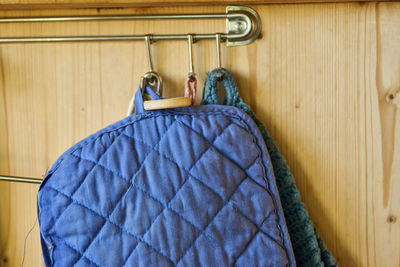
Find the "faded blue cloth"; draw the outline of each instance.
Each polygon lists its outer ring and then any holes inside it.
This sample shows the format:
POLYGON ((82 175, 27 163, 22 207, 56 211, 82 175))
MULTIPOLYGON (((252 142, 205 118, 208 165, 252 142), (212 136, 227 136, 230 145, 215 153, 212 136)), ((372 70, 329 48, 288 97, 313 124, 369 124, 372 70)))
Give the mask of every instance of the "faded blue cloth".
POLYGON ((301 201, 300 194, 295 184, 294 179, 285 160, 279 151, 273 139, 268 133, 263 123, 259 121, 248 105, 244 103, 239 94, 236 83, 231 73, 224 68, 218 68, 208 73, 203 92, 202 105, 213 104, 218 104, 219 100, 217 92, 217 87, 218 81, 223 82, 226 94, 222 104, 236 107, 246 112, 254 121, 258 127, 262 135, 270 155, 279 193, 295 256, 297 265, 306 267, 323 266, 328 266, 330 267, 337 266, 333 257, 325 245, 321 237, 320 237, 309 216, 305 206, 301 201))
MULTIPOLYGON (((136 113, 112 125, 81 141, 65 152, 50 169, 40 187, 38 194, 38 214, 43 254, 46 266, 276 266, 295 266, 295 261, 280 202, 269 155, 261 135, 252 119, 244 112, 234 107, 215 105, 200 106, 154 111, 144 111, 142 93, 139 88, 135 98, 136 113)), ((147 87, 145 91, 153 97, 158 97, 147 87)))

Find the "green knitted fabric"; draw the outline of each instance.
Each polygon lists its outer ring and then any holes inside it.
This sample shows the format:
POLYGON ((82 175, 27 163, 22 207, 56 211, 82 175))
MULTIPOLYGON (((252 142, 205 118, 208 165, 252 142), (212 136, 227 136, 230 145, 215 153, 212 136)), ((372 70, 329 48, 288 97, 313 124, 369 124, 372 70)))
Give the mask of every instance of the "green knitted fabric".
POLYGON ((299 192, 294 182, 294 179, 283 157, 280 153, 274 141, 269 135, 265 127, 257 118, 248 105, 243 102, 239 95, 236 83, 231 73, 224 68, 218 68, 207 74, 203 95, 202 104, 218 104, 219 100, 217 94, 217 84, 218 80, 222 80, 226 94, 223 104, 226 105, 234 106, 244 111, 254 120, 262 135, 270 155, 275 175, 278 189, 288 229, 296 260, 297 266, 337 266, 336 262, 315 229, 304 205, 301 201, 299 192), (218 73, 222 74, 222 78, 218 78, 218 73))

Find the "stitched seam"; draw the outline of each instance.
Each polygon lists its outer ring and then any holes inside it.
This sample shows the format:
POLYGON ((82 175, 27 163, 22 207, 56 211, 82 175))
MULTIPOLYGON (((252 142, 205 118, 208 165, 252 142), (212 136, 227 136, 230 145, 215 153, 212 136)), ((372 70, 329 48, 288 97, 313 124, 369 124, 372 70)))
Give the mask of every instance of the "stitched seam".
MULTIPOLYGON (((248 176, 251 180, 261 187, 265 189, 270 196, 272 200, 274 206, 275 222, 275 226, 279 231, 282 242, 283 245, 284 243, 283 239, 284 241, 283 233, 282 229, 279 223, 279 215, 277 211, 277 204, 275 199, 273 196, 272 192, 270 191, 269 184, 267 178, 268 177, 269 177, 266 172, 264 164, 260 164, 262 165, 263 175, 263 177, 267 185, 267 189, 261 185, 250 176, 248 176)), ((258 146, 254 136, 252 136, 252 141, 255 145, 258 151, 256 159, 262 158, 262 154, 258 146)), ((243 170, 247 175, 247 172, 233 161, 229 159, 226 155, 214 147, 219 153, 229 160, 238 167, 243 170)), ((177 119, 179 122, 185 126, 201 136, 203 136, 201 134, 183 122, 177 119)), ((289 255, 287 251, 286 247, 282 247, 285 251, 287 254, 288 259, 289 255)), ((255 162, 255 160, 253 163, 248 166, 246 170, 252 166, 255 162)), ((232 123, 236 125, 236 123, 232 122, 232 123)), ((209 145, 213 146, 215 145, 211 144, 209 145)), ((203 137, 206 141, 207 139, 203 137)), ((283 246, 279 244, 278 242, 279 246, 283 246)), ((219 135, 218 136, 222 135, 222 133, 219 135)), ((240 117, 239 120, 241 120, 240 117)))
MULTIPOLYGON (((59 219, 64 213, 67 210, 71 203, 68 204, 68 205, 61 213, 56 219, 53 224, 53 228, 56 225, 59 219)), ((71 195, 72 197, 72 194, 74 194, 86 178, 87 176, 86 174, 85 176, 82 180, 77 187, 78 188, 75 188, 71 195)), ((94 164, 95 165, 88 170, 88 175, 92 172, 96 165, 94 164)), ((70 199, 72 198, 69 196, 67 197, 70 199)), ((78 156, 72 155, 76 157, 78 156)), ((81 160, 79 157, 78 158, 81 160)))
MULTIPOLYGON (((212 147, 220 154, 225 158, 228 160, 237 167, 239 168, 246 173, 246 175, 261 187, 262 187, 265 189, 267 189, 249 175, 247 174, 246 170, 254 164, 259 157, 260 159, 259 154, 256 158, 255 156, 255 159, 248 167, 244 168, 239 165, 234 161, 231 159, 221 151, 213 144, 217 138, 223 134, 225 130, 229 128, 232 124, 233 124, 237 125, 233 122, 229 125, 218 135, 217 135, 213 141, 213 143, 211 143, 202 135, 198 132, 183 122, 179 120, 177 121, 179 122, 194 132, 199 135, 206 140, 206 142, 210 143, 210 146, 212 147)), ((252 142, 256 144, 254 141, 252 142)))
MULTIPOLYGON (((74 203, 92 212, 100 217, 101 217, 110 223, 116 226, 122 230, 122 231, 138 240, 138 241, 143 243, 149 247, 154 251, 167 259, 172 263, 174 263, 170 258, 159 251, 150 244, 148 243, 139 236, 130 232, 121 225, 117 223, 106 217, 82 203, 74 199, 71 199, 73 204, 74 203)), ((47 186, 51 189, 62 195, 69 197, 65 194, 57 189, 50 186, 47 186)))
MULTIPOLYGON (((148 193, 148 195, 150 195, 155 199, 161 204, 163 205, 163 209, 161 211, 156 217, 151 224, 146 230, 142 237, 144 237, 151 228, 161 214, 167 209, 171 210, 173 213, 177 215, 186 222, 188 223, 198 231, 201 232, 201 230, 192 223, 189 221, 176 211, 169 207, 169 205, 183 187, 190 179, 191 175, 190 172, 198 162, 210 148, 212 146, 208 146, 200 155, 197 160, 196 159, 188 171, 187 170, 178 165, 175 161, 171 159, 162 153, 157 149, 155 149, 155 145, 152 149, 156 152, 165 157, 173 163, 174 163, 180 168, 184 170, 188 174, 187 177, 168 202, 168 203, 165 204, 155 198, 155 197, 148 193)), ((133 138, 131 139, 136 140, 135 138, 125 134, 128 138, 133 138)), ((130 253, 133 254, 136 248, 135 246, 135 249, 130 253)), ((216 136, 213 141, 215 140, 217 136, 216 136)), ((176 122, 177 120, 173 121, 176 122)), ((191 246, 191 244, 188 245, 191 246)))
MULTIPOLYGON (((259 232, 263 233, 264 234, 270 239, 276 243, 276 244, 282 248, 284 248, 277 240, 267 233, 260 228, 256 223, 240 210, 232 203, 232 204, 236 209, 233 210, 242 216, 247 220, 253 224, 254 225, 255 225, 259 232)), ((270 215, 268 215, 264 220, 264 221, 270 217, 270 215)), ((253 237, 254 239, 254 236, 253 237)))
MULTIPOLYGON (((129 187, 123 195, 116 203, 112 212, 110 213, 109 218, 111 217, 117 208, 122 199, 126 196, 130 189, 131 188, 133 187, 133 183, 141 169, 142 169, 146 160, 153 151, 152 148, 146 155, 140 166, 136 172, 134 174, 132 179, 133 181, 131 182, 129 187)), ((157 143, 153 146, 153 148, 156 147, 167 133, 172 126, 174 125, 175 121, 173 121, 168 127, 159 139, 157 143)), ((123 266, 124 266, 130 255, 129 253, 128 256, 124 261, 122 265, 123 266)), ((139 242, 134 247, 132 253, 136 248, 138 246, 139 242)), ((94 241, 90 242, 93 243, 93 242, 94 241)))
MULTIPOLYGON (((83 252, 83 256, 85 254, 88 249, 94 242, 106 224, 108 220, 106 218, 106 220, 101 227, 97 233, 91 241, 83 252)), ((94 162, 96 166, 100 166, 100 162, 103 157, 109 149, 121 135, 117 136, 119 137, 116 137, 103 153, 99 159, 98 162, 94 162)), ((112 215, 118 206, 118 205, 125 195, 128 193, 131 186, 129 186, 125 193, 122 195, 116 203, 114 207, 112 212, 110 213, 109 217, 112 216, 112 215)), ((139 171, 140 168, 143 167, 143 162, 147 159, 148 155, 153 151, 150 150, 143 161, 140 167, 135 174, 136 176, 139 171)), ((175 122, 172 122, 166 130, 163 135, 164 136, 175 122)), ((90 173, 87 174, 78 187, 79 188, 83 183, 86 179, 90 173)), ((76 189, 74 193, 70 195, 71 200, 73 198, 78 189, 76 189)), ((82 159, 82 157, 72 154, 70 154, 81 159, 82 159)), ((159 141, 155 146, 161 141, 162 137, 160 137, 159 141)), ((92 170, 96 167, 93 167, 91 171, 94 171, 92 170)), ((80 260, 78 259, 74 264, 78 261, 80 260)), ((60 218, 61 214, 60 216, 57 218, 60 218)))
POLYGON ((188 247, 182 256, 178 261, 177 264, 181 261, 190 249, 195 243, 200 236, 206 231, 211 223, 213 223, 218 214, 229 204, 231 197, 235 194, 237 190, 240 186, 247 178, 247 176, 245 176, 237 186, 226 201, 225 201, 222 199, 224 202, 223 206, 218 211, 209 222, 204 229, 195 239, 192 243, 190 247, 188 247))
MULTIPOLYGON (((193 164, 189 170, 179 164, 173 159, 167 155, 156 149, 154 151, 158 153, 162 156, 181 169, 188 173, 189 177, 185 180, 185 184, 189 178, 192 177, 198 181, 204 186, 223 200, 224 200, 222 196, 221 196, 209 186, 199 179, 191 174, 191 170, 194 168, 197 163, 211 147, 209 143, 209 147, 203 151, 201 155, 199 157, 193 164)), ((162 202, 153 196, 149 194, 151 197, 159 202, 163 205, 164 205, 162 202)), ((136 140, 134 137, 125 134, 127 137, 136 140)), ((229 126, 229 125, 221 132, 222 134, 229 126)), ((173 199, 177 194, 179 190, 174 194, 173 199)), ((214 142, 218 135, 217 135, 212 142, 214 142)), ((242 169, 241 170, 245 173, 247 172, 246 171, 242 169)), ((251 166, 255 161, 250 165, 251 166)))
MULTIPOLYGON (((173 109, 175 110, 166 110, 157 114, 151 113, 136 115, 136 117, 132 117, 132 119, 121 125, 111 128, 106 131, 102 132, 97 135, 95 134, 89 137, 90 139, 81 143, 78 147, 73 150, 76 150, 89 143, 95 140, 105 134, 120 130, 132 125, 138 122, 146 119, 162 117, 173 117, 176 115, 191 115, 189 116, 198 115, 224 115, 228 117, 235 118, 240 121, 244 121, 239 115, 228 110, 201 111, 197 111, 193 110, 189 112, 190 111, 184 111, 173 109)), ((235 107, 232 107, 237 111, 241 112, 245 116, 249 116, 245 112, 235 107)), ((248 128, 246 123, 242 122, 246 129, 248 128)), ((233 123, 231 119, 232 124, 233 123)))
POLYGON ((108 167, 101 164, 90 159, 85 158, 77 156, 78 155, 72 155, 70 156, 76 157, 82 160, 90 162, 102 168, 107 171, 111 172, 114 175, 128 182, 130 182, 130 179, 124 176, 120 173, 119 172, 109 168, 108 167))
MULTIPOLYGON (((192 177, 199 181, 217 195, 225 202, 222 207, 221 208, 210 221, 205 228, 196 238, 184 253, 182 257, 178 260, 177 264, 181 261, 189 250, 195 243, 198 238, 203 234, 208 227, 214 220, 218 214, 219 214, 230 201, 232 197, 236 192, 240 186, 245 180, 249 178, 250 179, 254 182, 254 180, 250 178, 252 177, 246 176, 238 183, 238 184, 228 199, 225 201, 224 200, 219 194, 206 184, 204 182, 192 175, 192 177)), ((258 155, 254 161, 245 169, 244 169, 239 166, 235 165, 239 168, 246 174, 247 174, 248 167, 249 168, 255 163, 258 158, 260 158, 260 154, 258 154, 258 155)), ((223 133, 222 131, 221 134, 216 137, 215 139, 223 133)), ((223 156, 225 154, 221 153, 222 157, 223 156)), ((211 143, 210 146, 214 146, 211 143)), ((265 190, 265 188, 261 186, 264 190, 265 190)), ((187 125, 183 123, 186 127, 187 125)), ((256 181, 255 183, 259 185, 256 181)), ((228 127, 224 128, 227 129, 228 127)))
MULTIPOLYGON (((135 184, 129 183, 132 185, 129 187, 132 187, 137 190, 143 193, 150 198, 161 204, 164 208, 165 206, 165 204, 160 200, 143 189, 135 184)), ((119 178, 124 180, 130 182, 129 179, 114 171, 100 164, 95 165, 98 166, 102 168, 106 171, 110 172, 119 178)), ((193 225, 196 229, 200 229, 198 227, 194 225, 189 221, 177 212, 169 207, 167 207, 167 208, 175 213, 188 223, 193 225)), ((87 161, 94 163, 94 162, 88 159, 82 158, 79 159, 87 161)), ((198 179, 194 177, 188 173, 188 176, 192 176, 193 178, 198 179)), ((74 155, 72 155, 72 156, 80 158, 78 156, 74 155)), ((155 150, 153 151, 157 152, 159 151, 155 150)), ((185 170, 183 171, 187 172, 187 170, 185 170)), ((208 185, 203 184, 206 186, 208 185)), ((130 188, 126 189, 129 190, 129 189, 130 188)))
MULTIPOLYGON (((190 173, 189 174, 190 176, 199 182, 220 198, 221 198, 221 200, 225 201, 223 197, 211 187, 204 182, 199 178, 190 173)), ((160 155, 171 161, 171 162, 175 164, 180 168, 187 172, 189 171, 185 168, 181 166, 166 155, 158 151, 155 151, 161 154, 160 155)), ((252 179, 246 175, 246 168, 245 170, 241 169, 245 175, 245 179, 246 178, 252 179)), ((262 187, 264 190, 266 189, 262 187)), ((252 165, 248 166, 251 167, 252 165)), ((234 192, 236 189, 235 187, 234 192)), ((239 184, 241 183, 240 181, 239 184)))
MULTIPOLYGON (((143 193, 150 198, 161 204, 162 206, 167 208, 178 215, 180 218, 184 220, 198 230, 202 230, 196 226, 176 211, 171 208, 166 206, 162 201, 151 194, 137 185, 129 181, 129 179, 116 172, 115 171, 104 166, 100 164, 95 165, 98 166, 102 168, 106 171, 110 172, 119 178, 129 182, 131 184, 127 191, 132 187, 137 190, 143 193)), ((92 163, 96 163, 94 161, 76 156, 77 155, 71 155, 85 161, 88 161, 92 163)), ((194 177, 188 173, 188 177, 189 175, 197 180, 199 179, 194 177)), ((202 183, 203 185, 208 187, 209 188, 206 184, 202 183)), ((155 150, 153 151, 159 153, 159 151, 155 150)), ((188 171, 182 168, 186 173, 188 171)), ((159 154, 163 157, 165 155, 159 154)), ((213 190, 212 192, 216 194, 213 190)), ((176 163, 174 162, 172 161, 172 163, 176 163)), ((179 165, 177 166, 181 168, 179 165)))
MULTIPOLYGON (((82 255, 84 255, 89 248, 94 242, 97 238, 102 230, 105 226, 107 222, 107 220, 105 220, 105 221, 96 234, 91 240, 84 250, 82 255)), ((120 136, 121 135, 117 135, 111 143, 102 154, 98 160, 99 163, 105 154, 106 156, 107 151, 112 147, 115 142, 120 136)), ((76 191, 72 194, 71 195, 70 197, 72 200, 75 194, 82 185, 88 176, 89 174, 89 172, 81 182, 76 191)), ((80 258, 73 264, 74 266, 80 259, 80 258)), ((93 171, 95 167, 93 167, 91 171, 93 171)), ((113 210, 114 212, 116 205, 113 210)), ((82 154, 80 151, 80 155, 82 154)), ((61 214, 60 216, 57 218, 60 218, 61 214)), ((81 158, 80 156, 77 157, 81 158)), ((72 153, 71 155, 73 155, 72 153)))
POLYGON ((70 248, 75 251, 79 254, 80 254, 80 256, 77 261, 74 261, 76 262, 72 265, 76 265, 76 264, 81 258, 85 258, 90 262, 99 267, 103 266, 95 262, 91 259, 90 259, 77 249, 66 241, 60 237, 58 236, 54 236, 56 237, 64 244, 70 248))
MULTIPOLYGON (((208 188, 218 196, 219 196, 224 203, 222 207, 219 210, 209 222, 207 225, 197 238, 193 241, 191 246, 187 249, 183 256, 182 256, 178 262, 179 263, 183 258, 188 251, 194 244, 199 237, 204 233, 210 224, 214 221, 217 216, 224 208, 227 204, 231 203, 232 206, 234 204, 230 202, 230 201, 232 197, 236 192, 241 185, 248 177, 246 175, 238 184, 234 190, 231 194, 229 198, 225 201, 224 200, 221 196, 211 188, 209 187, 200 180, 198 181, 204 184, 203 185, 207 186, 208 188)), ((192 176, 193 178, 197 179, 196 177, 192 176)), ((224 251, 226 254, 225 248, 224 251)), ((251 163, 250 168, 252 165, 251 163)))
POLYGON ((133 136, 129 135, 124 132, 121 132, 121 135, 123 135, 135 141, 136 142, 141 143, 141 144, 146 146, 151 149, 153 149, 153 146, 150 145, 144 142, 144 141, 137 138, 133 136))
MULTIPOLYGON (((289 253, 285 245, 284 236, 284 235, 283 231, 279 222, 280 221, 280 217, 278 211, 277 212, 278 204, 276 198, 274 198, 270 188, 269 180, 268 182, 267 177, 273 178, 268 175, 268 173, 266 167, 262 163, 263 177, 265 181, 268 186, 266 189, 268 193, 271 197, 273 205, 274 205, 275 221, 275 227, 278 229, 280 238, 281 238, 281 243, 272 238, 271 236, 260 229, 260 231, 266 235, 281 247, 286 253, 287 258, 290 265, 290 258, 289 253)), ((253 141, 256 145, 258 152, 259 157, 262 158, 262 153, 255 139, 255 136, 252 137, 253 141)), ((277 193, 277 197, 279 197, 279 193, 276 186, 277 193)), ((273 168, 272 164, 270 164, 271 168, 273 168)), ((273 170, 269 170, 271 171, 273 176, 273 170)))
MULTIPOLYGON (((275 209, 270 212, 269 213, 266 217, 264 217, 262 222, 266 221, 265 220, 271 216, 271 213, 275 213, 275 209)), ((234 205, 237 210, 240 211, 240 214, 245 214, 236 204, 232 203, 232 205, 234 205)), ((251 221, 253 224, 257 225, 257 223, 250 219, 249 218, 247 215, 247 219, 251 221)), ((262 187, 261 187, 264 191, 266 189, 262 187)), ((252 181, 251 178, 250 181, 252 181)), ((257 186, 259 185, 257 184, 256 184, 257 186)), ((248 176, 247 178, 249 178, 248 176)), ((262 223, 261 224, 262 226, 262 223)))
MULTIPOLYGON (((274 206, 274 213, 276 217, 275 222, 275 226, 278 228, 282 242, 282 245, 276 240, 266 233, 254 222, 246 215, 242 212, 232 203, 232 205, 236 207, 234 210, 238 212, 248 220, 252 223, 257 226, 258 230, 285 250, 289 260, 290 261, 288 253, 286 247, 284 247, 283 232, 280 226, 279 221, 279 215, 276 210, 277 204, 269 187, 269 184, 267 180, 268 174, 267 176, 264 164, 261 164, 263 172, 263 177, 266 183, 267 188, 259 184, 254 178, 249 175, 248 176, 252 181, 262 188, 267 191, 271 198, 273 202, 274 206)), ((257 143, 254 136, 252 134, 252 140, 256 147, 258 152, 256 158, 253 163, 250 164, 246 169, 245 173, 247 174, 247 170, 255 163, 257 159, 262 158, 262 154, 257 143)), ((214 144, 210 144, 216 150, 233 163, 238 167, 244 171, 241 167, 219 150, 218 148, 214 147, 214 144)), ((177 120, 182 124, 207 140, 202 134, 195 130, 190 126, 180 120, 177 120)), ((232 116, 239 120, 243 122, 242 118, 236 116, 232 116)), ((246 128, 248 131, 248 127, 247 123, 243 123, 246 128)), ((240 186, 240 185, 246 178, 237 186, 237 190, 240 186)), ((231 120, 231 124, 238 124, 231 120)), ((270 213, 264 220, 271 216, 270 213)), ((255 238, 256 234, 251 238, 251 240, 255 238)), ((218 136, 222 136, 222 132, 218 135, 218 136)), ((230 199, 233 196, 231 195, 230 199)))
MULTIPOLYGON (((256 232, 253 236, 254 237, 250 239, 242 250, 235 259, 232 265, 235 266, 237 261, 247 249, 249 246, 253 241, 257 235, 260 231, 260 227, 259 226, 256 232)), ((262 227, 262 224, 266 221, 269 216, 266 216, 260 224, 262 227)))
MULTIPOLYGON (((263 177, 267 185, 268 185, 266 189, 272 200, 273 206, 274 204, 275 223, 275 227, 278 229, 280 238, 281 238, 281 243, 276 240, 271 236, 260 228, 260 232, 264 234, 272 240, 282 248, 286 253, 287 258, 290 264, 290 258, 287 249, 284 244, 284 234, 282 230, 281 226, 279 222, 280 219, 279 214, 277 211, 278 206, 277 203, 276 199, 274 198, 272 193, 270 189, 270 185, 268 179, 267 181, 267 177, 268 177, 272 178, 267 174, 266 165, 265 167, 263 163, 261 166, 263 171, 263 177)), ((262 159, 262 153, 255 139, 255 136, 252 136, 252 139, 258 151, 258 157, 262 159)), ((238 212, 247 219, 257 226, 257 224, 252 221, 247 215, 243 213, 238 209, 237 210, 238 212)), ((279 198, 279 193, 278 196, 279 198)))
MULTIPOLYGON (((190 173, 193 168, 197 163, 210 148, 213 147, 211 143, 205 139, 202 135, 200 135, 205 141, 209 143, 209 146, 201 155, 195 162, 191 168, 189 170, 179 164, 173 159, 164 153, 158 150, 154 150, 172 163, 179 167, 179 168, 184 170, 186 172, 192 177, 198 181, 207 188, 209 189, 223 200, 225 199, 216 192, 216 191, 206 184, 200 179, 195 176, 191 173, 190 173)), ((239 166, 237 167, 244 172, 246 175, 246 170, 245 170, 239 166)), ((221 134, 231 125, 229 125, 219 134, 221 134)), ((216 141, 215 140, 219 135, 217 135, 212 142, 216 141)), ((220 153, 223 157, 225 157, 224 154, 220 153)), ((129 137, 134 138, 132 137, 127 135, 127 137, 129 137)), ((176 121, 180 122, 179 120, 176 121)))
MULTIPOLYGON (((141 114, 139 115, 137 114, 124 124, 117 126, 111 128, 103 132, 101 131, 79 142, 75 148, 67 154, 61 156, 55 163, 55 164, 49 171, 46 175, 46 178, 51 174, 55 172, 59 165, 64 161, 64 157, 71 154, 75 151, 92 142, 103 136, 105 134, 113 132, 131 126, 137 122, 147 119, 161 117, 173 116, 177 114, 184 115, 191 115, 195 114, 202 115, 225 115, 228 117, 233 117, 241 120, 241 118, 236 114, 226 110, 218 111, 205 111, 189 112, 175 111, 175 113, 171 113, 170 111, 165 111, 162 113, 155 114, 153 113, 141 114)), ((242 110, 235 108, 241 112, 241 113, 246 114, 242 110)))
MULTIPOLYGON (((199 182, 220 198, 223 202, 225 202, 222 207, 217 211, 215 215, 200 234, 201 235, 203 234, 210 239, 215 240, 215 239, 208 235, 205 235, 204 232, 208 226, 214 220, 216 216, 224 207, 229 202, 230 198, 226 201, 226 203, 223 197, 218 194, 213 188, 209 186, 201 180, 190 173, 189 174, 189 175, 199 182)), ((159 154, 169 160, 180 168, 187 172, 190 172, 185 168, 181 166, 172 159, 163 153, 159 152, 161 151, 156 150, 159 154)), ((246 179, 251 177, 245 176, 243 179, 237 186, 234 190, 233 193, 235 193, 240 186, 246 179)), ((256 158, 244 171, 239 165, 239 167, 246 175, 248 168, 249 168, 255 163, 258 158, 256 158)), ((190 249, 194 244, 194 243, 199 236, 192 242, 192 243, 188 248, 185 253, 186 254, 189 248, 190 249)), ((226 254, 225 248, 223 248, 223 249, 226 254)), ((261 188, 266 189, 261 186, 261 188)), ((180 259, 184 258, 182 256, 180 259)), ((222 156, 224 156, 223 153, 222 156)))
MULTIPOLYGON (((137 189, 138 190, 147 195, 147 196, 161 204, 164 208, 165 207, 167 206, 160 200, 148 192, 137 185, 132 183, 130 180, 118 172, 107 167, 99 163, 92 160, 77 156, 78 155, 70 155, 77 158, 81 160, 83 160, 88 161, 102 168, 106 171, 110 172, 121 179, 122 179, 129 182, 133 188, 137 189)), ((172 159, 163 153, 157 150, 154 150, 148 153, 155 152, 159 153, 159 154, 168 160, 175 164, 181 169, 188 173, 189 174, 187 175, 192 177, 215 194, 224 201, 224 198, 218 194, 215 190, 198 178, 194 176, 185 168, 181 166, 172 159)), ((178 215, 187 222, 192 225, 197 229, 200 229, 180 214, 171 208, 167 207, 169 209, 178 215)), ((174 194, 174 195, 171 200, 175 197, 179 190, 174 194)), ((241 170, 245 173, 247 171, 243 170, 241 170)), ((187 178, 184 183, 182 185, 187 182, 187 178)), ((206 148, 205 152, 208 150, 206 148)), ((109 215, 111 216, 113 212, 109 215)), ((125 192, 124 196, 127 193, 125 192)), ((128 187, 127 192, 129 189, 128 187)), ((250 166, 251 167, 252 163, 250 166)))
MULTIPOLYGON (((164 205, 161 201, 160 203, 162 204, 163 208, 160 212, 155 218, 148 228, 146 230, 143 235, 143 239, 151 228, 154 224, 158 218, 165 210, 170 202, 176 195, 183 186, 184 182, 181 187, 177 190, 176 194, 170 199, 166 205, 164 205)), ((133 254, 137 246, 136 246, 130 254, 133 254)), ((185 181, 189 180, 189 177, 185 180, 185 181)), ((174 265, 176 265, 175 262, 174 263, 173 261, 174 265)), ((181 217, 180 215, 179 217, 181 217)))

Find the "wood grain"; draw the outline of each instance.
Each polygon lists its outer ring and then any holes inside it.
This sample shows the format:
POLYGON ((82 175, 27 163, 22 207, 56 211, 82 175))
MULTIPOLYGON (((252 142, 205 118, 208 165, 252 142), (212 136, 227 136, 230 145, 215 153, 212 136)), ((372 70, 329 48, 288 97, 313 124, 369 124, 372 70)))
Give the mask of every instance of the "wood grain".
MULTIPOLYGON (((263 38, 248 46, 222 49, 222 65, 234 72, 242 95, 265 124, 287 160, 312 218, 340 266, 400 266, 400 127, 398 99, 400 92, 400 3, 344 3, 340 4, 254 5, 263 20, 263 38)), ((139 77, 146 71, 145 46, 142 42, 94 42, 88 43, 6 44, 0 45, 0 172, 4 174, 41 177, 62 152, 79 140, 124 117, 129 104, 129 99, 139 83, 139 77)), ((42 24, 12 24, 0 25, 0 36, 36 35, 126 34, 224 31, 224 23, 168 21, 163 22, 146 21, 142 22, 107 22, 42 24)), ((36 198, 37 186, 0 182, 0 266, 21 266, 24 238, 36 219, 36 198)), ((188 67, 186 42, 156 42, 152 47, 154 66, 164 79, 166 97, 182 96, 188 67)), ((0 16, 90 15, 101 14, 223 12, 223 6, 135 9, 24 10, 16 11, 0 11, 0 16)), ((194 44, 194 62, 200 85, 204 83, 205 73, 216 66, 215 47, 213 41, 201 41, 194 44)), ((43 266, 41 256, 37 225, 27 242, 25 266, 43 266)))

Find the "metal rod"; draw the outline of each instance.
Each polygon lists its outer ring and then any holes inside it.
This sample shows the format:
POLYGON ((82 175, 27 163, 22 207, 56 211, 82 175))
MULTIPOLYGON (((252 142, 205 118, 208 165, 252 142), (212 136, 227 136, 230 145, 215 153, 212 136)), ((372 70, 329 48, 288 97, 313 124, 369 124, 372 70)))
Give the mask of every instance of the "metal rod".
MULTIPOLYGON (((146 35, 133 35, 131 36, 128 35, 124 36, 81 36, 77 37, 73 36, 51 37, 0 37, 0 43, 14 43, 37 42, 59 42, 94 41, 120 41, 141 40, 145 40, 146 35)), ((152 42, 163 40, 187 40, 187 34, 177 34, 175 35, 152 35, 152 42)), ((196 34, 192 37, 197 40, 214 39, 216 34, 196 34)), ((224 40, 229 39, 239 38, 242 34, 225 34, 220 37, 224 40)))
POLYGON ((54 17, 26 17, 4 18, 0 18, 0 23, 14 23, 37 22, 57 22, 80 21, 102 21, 125 20, 154 20, 177 19, 226 19, 228 14, 220 13, 216 13, 214 14, 172 14, 168 15, 164 14, 156 15, 127 15, 105 16, 76 16, 54 17))
POLYGON ((39 178, 24 177, 12 176, 8 176, 0 175, 0 181, 6 181, 17 182, 30 183, 39 184, 44 180, 39 178))
POLYGON ((146 35, 145 38, 146 49, 148 58, 149 66, 149 71, 152 72, 153 72, 153 67, 151 53, 150 47, 151 41, 151 37, 148 35, 146 35))
POLYGON ((222 34, 218 33, 216 35, 216 41, 217 57, 217 68, 221 68, 221 54, 220 49, 221 35, 222 34))
POLYGON ((193 58, 193 52, 192 48, 193 44, 193 36, 192 34, 188 34, 187 37, 188 41, 189 61, 189 77, 192 77, 194 73, 193 58))
MULTIPOLYGON (((252 28, 252 22, 248 14, 238 12, 243 10, 246 11, 250 8, 242 7, 234 7, 234 13, 229 13, 232 8, 228 6, 225 14, 218 13, 214 14, 171 14, 149 15, 140 15, 136 16, 132 15, 100 16, 80 16, 58 17, 30 17, 8 18, 0 18, 0 23, 14 23, 37 22, 57 22, 80 21, 104 21, 127 20, 154 20, 177 19, 225 19, 227 24, 234 28, 234 30, 221 35, 221 41, 230 41, 226 44, 232 45, 236 42, 241 45, 246 43, 246 39, 250 39, 255 38, 250 35, 252 28)), ((145 40, 146 35, 113 35, 109 36, 70 36, 18 37, 0 37, 0 43, 14 43, 37 42, 68 42, 91 41, 122 41, 145 40)), ((152 35, 151 40, 153 42, 161 40, 183 40, 187 39, 187 34, 172 34, 168 35, 152 35)), ((215 33, 210 34, 193 34, 193 39, 198 40, 211 39, 215 38, 215 33)))

